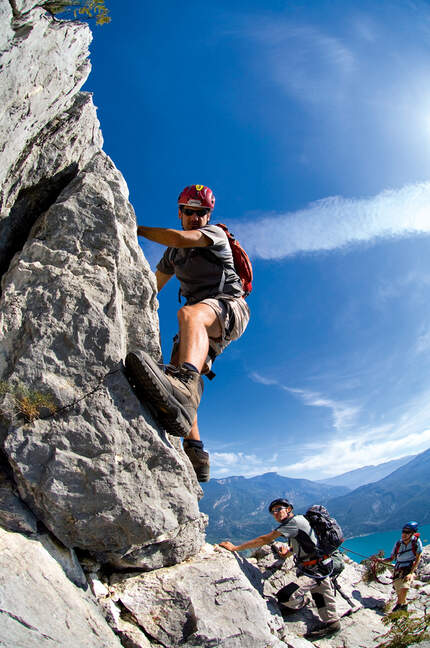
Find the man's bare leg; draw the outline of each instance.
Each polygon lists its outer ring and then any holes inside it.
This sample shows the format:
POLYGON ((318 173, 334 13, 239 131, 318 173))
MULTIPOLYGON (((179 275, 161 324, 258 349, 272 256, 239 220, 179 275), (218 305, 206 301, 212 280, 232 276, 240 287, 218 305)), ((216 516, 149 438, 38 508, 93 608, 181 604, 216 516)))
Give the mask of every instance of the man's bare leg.
POLYGON ((179 330, 179 363, 187 362, 195 366, 200 373, 206 361, 209 349, 209 338, 219 338, 222 332, 220 323, 214 310, 206 304, 197 304, 182 307, 178 312, 179 330))
POLYGON ((199 441, 200 439, 200 435, 197 420, 197 415, 190 430, 190 431, 186 439, 199 441))
POLYGON ((399 590, 397 594, 398 595, 398 599, 397 604, 400 605, 405 605, 408 592, 408 588, 403 588, 399 590))
MULTIPOLYGON (((179 331, 179 344, 178 363, 191 363, 200 373, 206 361, 209 349, 209 338, 219 338, 222 333, 221 326, 214 310, 206 304, 194 304, 196 305, 185 306, 178 311, 179 331)), ((209 481, 209 456, 201 442, 197 419, 197 414, 189 433, 184 440, 184 449, 192 463, 199 481, 209 481)))

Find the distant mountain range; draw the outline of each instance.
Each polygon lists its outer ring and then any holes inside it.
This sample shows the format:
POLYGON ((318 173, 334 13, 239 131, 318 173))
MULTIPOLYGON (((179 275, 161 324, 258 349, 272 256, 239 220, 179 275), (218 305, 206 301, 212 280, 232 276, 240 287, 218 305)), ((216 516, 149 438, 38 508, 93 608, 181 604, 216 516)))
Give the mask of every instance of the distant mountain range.
POLYGON ((227 539, 235 543, 266 533, 275 528, 276 524, 272 516, 267 511, 268 504, 275 498, 284 497, 293 502, 296 510, 299 512, 316 503, 325 503, 330 499, 348 492, 347 487, 321 484, 304 479, 294 479, 281 476, 276 473, 267 473, 253 478, 235 477, 230 477, 223 479, 212 479, 207 483, 202 484, 204 496, 200 503, 200 510, 209 515, 209 524, 207 528, 207 540, 214 543, 227 539))
POLYGON ((318 480, 318 483, 323 483, 336 486, 345 486, 352 490, 364 485, 378 481, 389 475, 398 468, 412 460, 417 455, 410 455, 404 457, 377 465, 366 466, 334 477, 322 480, 318 480))
POLYGON ((345 495, 330 500, 327 504, 331 514, 335 517, 341 525, 346 536, 352 536, 392 529, 399 528, 408 520, 416 520, 422 524, 430 523, 430 448, 399 468, 383 479, 377 482, 363 486, 345 495))
POLYGON ((399 528, 406 520, 415 519, 422 524, 430 523, 430 449, 411 458, 407 457, 378 466, 369 466, 331 479, 331 483, 289 478, 273 473, 267 473, 253 478, 233 477, 211 480, 203 485, 204 495, 199 508, 210 516, 207 534, 208 541, 215 543, 228 538, 236 544, 268 532, 275 527, 275 522, 267 510, 268 503, 278 497, 285 497, 294 503, 295 513, 303 513, 310 505, 318 503, 325 505, 342 526, 346 537, 399 528), (378 474, 377 469, 385 476, 377 481, 360 486, 352 491, 345 485, 333 484, 338 478, 346 482, 352 477, 351 484, 358 479, 367 480, 369 476, 378 474), (390 475, 385 472, 394 467, 390 475))

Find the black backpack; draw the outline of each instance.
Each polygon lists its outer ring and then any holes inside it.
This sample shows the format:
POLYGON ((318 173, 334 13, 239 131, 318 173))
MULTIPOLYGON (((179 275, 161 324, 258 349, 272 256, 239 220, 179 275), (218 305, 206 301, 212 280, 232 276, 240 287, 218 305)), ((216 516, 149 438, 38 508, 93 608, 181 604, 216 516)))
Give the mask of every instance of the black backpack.
POLYGON ((318 548, 321 553, 325 555, 331 555, 342 543, 344 539, 342 529, 335 519, 331 517, 326 508, 320 505, 312 505, 304 515, 310 524, 316 535, 318 540, 318 548))

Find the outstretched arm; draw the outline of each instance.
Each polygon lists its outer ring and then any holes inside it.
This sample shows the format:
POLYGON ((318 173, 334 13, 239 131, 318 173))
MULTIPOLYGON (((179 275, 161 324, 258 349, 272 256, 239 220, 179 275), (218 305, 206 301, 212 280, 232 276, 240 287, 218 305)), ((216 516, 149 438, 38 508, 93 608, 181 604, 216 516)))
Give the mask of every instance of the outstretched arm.
POLYGON ((178 230, 166 228, 150 227, 140 225, 137 229, 137 234, 157 243, 170 247, 178 248, 201 247, 205 247, 211 245, 212 241, 204 234, 199 230, 178 230))
POLYGON ((272 542, 282 534, 277 530, 275 530, 267 534, 263 535, 241 544, 237 546, 233 545, 230 541, 221 542, 220 546, 229 550, 230 551, 241 551, 246 549, 257 548, 272 542))

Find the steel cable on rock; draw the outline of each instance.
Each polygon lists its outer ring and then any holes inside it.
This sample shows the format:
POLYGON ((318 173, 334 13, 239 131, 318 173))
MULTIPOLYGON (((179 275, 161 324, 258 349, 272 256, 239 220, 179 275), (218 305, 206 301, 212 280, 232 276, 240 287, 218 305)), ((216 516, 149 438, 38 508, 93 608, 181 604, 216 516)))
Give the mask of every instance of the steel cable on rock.
POLYGON ((342 546, 342 550, 353 554, 363 558, 366 560, 370 561, 370 568, 375 579, 379 583, 383 585, 391 585, 394 577, 390 577, 390 580, 387 582, 380 580, 377 571, 377 564, 382 564, 389 568, 394 569, 392 564, 381 559, 379 559, 374 556, 369 557, 342 546))
POLYGON ((37 417, 40 420, 46 420, 53 417, 62 412, 72 408, 80 402, 93 394, 100 389, 103 385, 105 380, 108 376, 112 375, 121 371, 121 367, 110 371, 103 376, 103 377, 96 385, 91 391, 87 392, 77 399, 68 404, 58 408, 46 415, 37 417))

